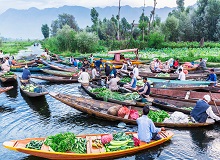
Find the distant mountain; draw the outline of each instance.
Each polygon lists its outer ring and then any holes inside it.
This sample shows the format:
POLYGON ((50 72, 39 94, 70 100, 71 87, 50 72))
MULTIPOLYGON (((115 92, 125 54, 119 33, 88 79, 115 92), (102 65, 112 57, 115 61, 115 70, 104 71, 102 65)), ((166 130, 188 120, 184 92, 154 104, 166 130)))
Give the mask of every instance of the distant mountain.
MULTIPOLYGON (((80 28, 84 28, 87 26, 91 26, 92 22, 91 21, 90 13, 90 9, 85 7, 77 6, 65 6, 57 8, 48 8, 41 10, 33 7, 26 10, 9 9, 0 15, 0 23, 1 21, 0 30, 0 36, 8 38, 28 39, 26 38, 35 39, 42 39, 43 37, 41 32, 41 28, 42 24, 47 24, 50 26, 52 21, 57 19, 59 14, 65 13, 70 14, 74 16, 80 28)), ((137 23, 142 12, 142 7, 137 8, 133 8, 129 6, 122 6, 121 11, 121 18, 124 17, 131 23, 134 19, 136 23, 137 23)), ((118 11, 118 7, 114 6, 102 8, 97 7, 96 10, 98 11, 100 19, 106 18, 110 19, 112 15, 117 15, 118 11)), ((165 20, 169 12, 174 9, 166 7, 164 8, 156 9, 156 13, 161 19, 163 21, 165 20)), ((152 7, 146 7, 145 10, 146 15, 150 15, 150 11, 152 10, 152 7)))

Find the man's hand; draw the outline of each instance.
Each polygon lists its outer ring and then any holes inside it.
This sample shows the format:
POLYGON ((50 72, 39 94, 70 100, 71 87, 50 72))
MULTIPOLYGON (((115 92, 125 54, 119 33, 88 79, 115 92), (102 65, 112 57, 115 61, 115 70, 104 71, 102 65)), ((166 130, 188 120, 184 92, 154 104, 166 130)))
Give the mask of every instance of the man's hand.
POLYGON ((165 131, 165 128, 163 127, 161 127, 161 131, 165 131))

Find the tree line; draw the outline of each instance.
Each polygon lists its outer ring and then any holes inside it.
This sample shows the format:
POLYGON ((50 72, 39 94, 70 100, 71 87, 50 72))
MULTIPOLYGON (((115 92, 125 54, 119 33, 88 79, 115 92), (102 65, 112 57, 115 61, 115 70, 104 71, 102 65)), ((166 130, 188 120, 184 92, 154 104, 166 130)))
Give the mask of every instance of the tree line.
POLYGON ((154 5, 153 9, 150 13, 150 15, 145 15, 145 8, 144 6, 143 11, 139 18, 138 22, 129 23, 125 17, 120 18, 120 0, 119 1, 119 10, 117 16, 113 15, 110 19, 105 18, 100 20, 98 11, 94 8, 92 8, 90 13, 92 25, 87 27, 83 30, 79 28, 74 16, 65 13, 58 16, 58 19, 54 20, 50 27, 46 24, 42 25, 41 30, 46 40, 44 42, 48 47, 60 52, 65 51, 69 51, 74 52, 78 51, 82 53, 89 52, 102 51, 106 49, 110 50, 117 49, 132 48, 134 47, 142 49, 147 47, 158 48, 166 47, 167 42, 196 41, 203 39, 206 41, 220 41, 220 0, 198 0, 196 6, 197 7, 184 7, 184 0, 176 0, 177 7, 171 12, 169 14, 165 22, 161 22, 161 18, 156 15, 155 9, 157 4, 156 0, 154 0, 154 5))

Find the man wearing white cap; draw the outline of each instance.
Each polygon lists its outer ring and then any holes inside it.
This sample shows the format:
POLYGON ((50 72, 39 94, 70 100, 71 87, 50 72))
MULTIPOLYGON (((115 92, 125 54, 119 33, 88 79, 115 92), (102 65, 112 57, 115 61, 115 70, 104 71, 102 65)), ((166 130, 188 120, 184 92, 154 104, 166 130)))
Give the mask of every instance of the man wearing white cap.
POLYGON ((209 95, 205 95, 202 100, 198 100, 196 103, 196 105, 191 112, 191 115, 192 117, 196 122, 203 123, 207 122, 208 117, 209 117, 217 121, 220 121, 220 117, 216 116, 213 112, 212 107, 208 104, 211 100, 210 96, 209 95))
POLYGON ((119 89, 117 83, 120 79, 116 77, 117 78, 114 78, 114 74, 111 74, 111 78, 109 82, 108 80, 108 76, 107 78, 107 82, 105 83, 109 84, 109 88, 111 91, 115 91, 119 89))

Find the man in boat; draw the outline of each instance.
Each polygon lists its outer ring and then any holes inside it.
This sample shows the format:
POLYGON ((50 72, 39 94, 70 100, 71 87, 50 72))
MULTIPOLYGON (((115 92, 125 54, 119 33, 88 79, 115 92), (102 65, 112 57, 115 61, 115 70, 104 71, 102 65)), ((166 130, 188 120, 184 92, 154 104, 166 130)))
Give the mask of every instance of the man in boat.
POLYGON ((211 72, 206 80, 206 81, 210 81, 214 83, 214 86, 216 86, 217 80, 217 76, 214 72, 214 69, 210 69, 210 73, 211 72))
POLYGON ((95 79, 100 77, 100 76, 97 71, 97 68, 93 67, 92 72, 92 79, 95 79))
POLYGON ((161 71, 160 66, 160 62, 157 58, 156 61, 154 63, 154 71, 156 72, 161 71))
POLYGON ((206 62, 202 59, 204 58, 200 58, 200 62, 197 68, 199 70, 205 70, 206 68, 206 62))
POLYGON ((196 103, 196 104, 191 112, 191 116, 193 121, 195 122, 202 123, 210 122, 214 120, 219 121, 220 121, 220 117, 219 117, 216 115, 214 113, 211 106, 208 104, 211 100, 211 97, 209 95, 205 95, 202 100, 198 100, 196 103), (207 118, 210 117, 211 119, 211 120, 207 118))
POLYGON ((147 82, 147 77, 145 77, 143 78, 144 86, 138 90, 138 94, 144 97, 145 98, 149 98, 150 92, 150 85, 148 81, 147 82))
POLYGON ((121 71, 127 71, 127 67, 128 67, 125 60, 124 62, 123 60, 123 64, 121 68, 121 71))
POLYGON ((169 66, 168 61, 166 61, 164 65, 163 63, 163 67, 162 71, 168 73, 166 72, 170 72, 170 64, 169 66))
POLYGON ((107 78, 107 82, 105 82, 109 85, 109 89, 112 91, 117 91, 119 88, 117 84, 120 79, 116 77, 115 79, 114 74, 111 74, 111 78, 109 82, 108 80, 108 77, 105 78, 107 78))
POLYGON ((31 76, 30 70, 29 70, 27 65, 25 65, 25 69, 24 67, 22 75, 22 80, 29 80, 30 78, 30 74, 31 76))
POLYGON ((138 137, 140 140, 141 141, 148 143, 152 140, 157 140, 161 139, 161 138, 158 133, 162 131, 165 131, 165 128, 164 127, 160 128, 155 127, 155 126, 152 120, 147 117, 149 116, 147 116, 149 112, 150 111, 149 106, 145 106, 143 109, 143 115, 139 118, 136 120, 138 125, 138 137))
POLYGON ((137 66, 138 65, 134 65, 133 73, 136 78, 139 78, 139 70, 137 66))
POLYGON ((111 71, 110 67, 106 62, 105 65, 105 75, 108 76, 110 75, 111 71))
POLYGON ((83 61, 83 66, 81 67, 85 68, 89 68, 90 67, 90 63, 89 62, 85 57, 83 61))
POLYGON ((186 78, 185 74, 181 68, 180 67, 179 72, 178 80, 182 81, 186 80, 186 78))
POLYGON ((178 58, 174 61, 173 68, 176 69, 177 69, 179 65, 179 59, 178 58))
POLYGON ((113 64, 112 69, 110 75, 112 75, 113 73, 115 79, 117 75, 117 71, 114 65, 113 64))
POLYGON ((130 75, 132 79, 131 80, 130 84, 126 84, 122 87, 135 90, 137 89, 136 85, 137 83, 137 79, 134 75, 132 71, 130 74, 130 75))
POLYGON ((89 84, 90 77, 88 73, 86 72, 85 68, 82 68, 82 72, 79 77, 78 79, 78 83, 79 81, 82 85, 86 84, 89 84))
POLYGON ((104 69, 103 61, 102 63, 102 57, 100 60, 96 60, 95 63, 96 68, 100 71, 100 66, 102 65, 104 69))

